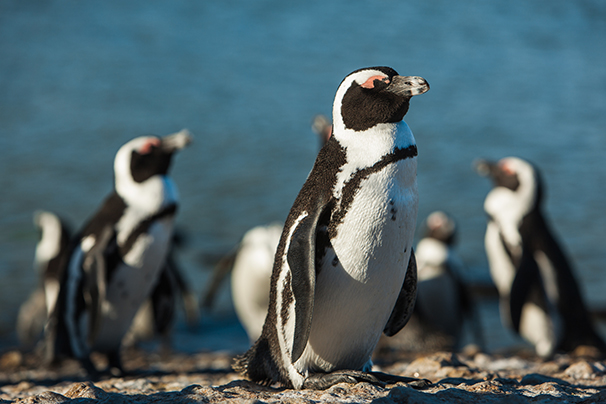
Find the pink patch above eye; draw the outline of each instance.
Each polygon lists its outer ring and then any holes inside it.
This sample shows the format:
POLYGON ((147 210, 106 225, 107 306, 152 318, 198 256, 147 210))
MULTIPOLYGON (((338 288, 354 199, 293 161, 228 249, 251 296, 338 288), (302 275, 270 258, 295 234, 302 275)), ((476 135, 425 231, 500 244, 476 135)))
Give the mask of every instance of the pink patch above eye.
POLYGON ((146 154, 150 153, 153 147, 157 147, 160 146, 161 141, 157 138, 150 138, 149 140, 144 143, 141 147, 138 152, 141 154, 146 154))
POLYGON ((389 78, 388 76, 378 75, 374 75, 376 76, 372 76, 366 80, 362 85, 361 83, 361 87, 367 88, 369 89, 374 88, 374 82, 375 80, 379 80, 385 82, 385 83, 389 83, 389 78))
POLYGON ((515 174, 515 169, 510 165, 512 164, 506 161, 500 163, 501 170, 506 174, 510 176, 515 174))

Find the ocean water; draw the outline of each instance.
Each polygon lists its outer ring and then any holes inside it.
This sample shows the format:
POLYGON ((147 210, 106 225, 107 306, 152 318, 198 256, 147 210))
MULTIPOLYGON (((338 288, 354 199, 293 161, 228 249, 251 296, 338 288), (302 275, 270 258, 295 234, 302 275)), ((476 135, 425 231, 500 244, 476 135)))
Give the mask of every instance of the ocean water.
MULTIPOLYGON (((419 223, 434 209, 446 210, 456 218, 460 227, 459 250, 472 278, 488 279, 483 242, 485 219, 481 204, 491 185, 470 169, 477 157, 498 158, 513 155, 529 159, 541 168, 547 187, 546 212, 572 261, 590 307, 606 308, 606 248, 606 170, 603 163, 606 152, 606 4, 600 0, 484 1, 479 0, 406 2, 396 0, 283 2, 274 0, 213 2, 140 0, 128 1, 36 1, 2 0, 0 8, 0 335, 11 335, 18 309, 37 282, 32 263, 37 233, 32 224, 32 213, 39 208, 57 212, 77 229, 112 189, 112 160, 117 149, 131 138, 146 134, 164 135, 188 127, 195 136, 194 144, 176 157, 172 172, 182 200, 177 222, 188 241, 178 257, 195 292, 204 292, 211 269, 203 257, 228 251, 251 226, 284 219, 313 162, 319 145, 309 126, 315 113, 330 114, 333 96, 341 80, 350 72, 364 66, 388 65, 404 75, 421 75, 431 84, 431 91, 413 99, 406 120, 418 140, 419 223)), ((493 303, 483 309, 489 346, 496 348, 516 341, 500 332, 493 303)), ((225 317, 232 316, 228 293, 222 293, 219 305, 225 317)))

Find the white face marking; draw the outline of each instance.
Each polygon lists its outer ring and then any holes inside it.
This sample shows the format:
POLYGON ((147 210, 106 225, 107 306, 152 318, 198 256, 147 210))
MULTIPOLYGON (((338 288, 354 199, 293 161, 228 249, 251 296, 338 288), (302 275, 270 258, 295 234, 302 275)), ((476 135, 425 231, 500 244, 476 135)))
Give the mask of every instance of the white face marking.
POLYGON ((161 175, 155 175, 143 182, 137 183, 132 177, 130 169, 131 155, 134 150, 139 150, 152 139, 158 139, 151 137, 139 137, 128 142, 119 149, 114 160, 115 185, 117 193, 123 198, 129 206, 135 206, 145 212, 155 213, 163 207, 170 203, 177 202, 178 198, 175 185, 169 177, 161 175))
POLYGON ((60 251, 62 230, 59 218, 55 215, 49 212, 37 212, 35 216, 35 221, 42 231, 42 235, 40 240, 36 247, 35 260, 38 266, 46 263, 57 256, 60 251))
POLYGON ((517 174, 519 182, 518 190, 514 191, 504 187, 496 187, 490 191, 485 200, 484 207, 485 210, 497 224, 501 231, 505 240, 512 249, 512 253, 521 255, 521 237, 518 230, 522 219, 532 208, 535 204, 537 188, 536 179, 536 175, 532 166, 523 160, 513 157, 508 157, 500 161, 499 164, 505 164, 517 174))
POLYGON ((359 85, 363 85, 370 77, 379 76, 387 77, 386 74, 380 71, 371 69, 369 70, 364 70, 350 75, 343 80, 336 93, 333 105, 333 133, 339 133, 346 130, 341 114, 342 101, 347 91, 351 86, 354 81, 359 85))

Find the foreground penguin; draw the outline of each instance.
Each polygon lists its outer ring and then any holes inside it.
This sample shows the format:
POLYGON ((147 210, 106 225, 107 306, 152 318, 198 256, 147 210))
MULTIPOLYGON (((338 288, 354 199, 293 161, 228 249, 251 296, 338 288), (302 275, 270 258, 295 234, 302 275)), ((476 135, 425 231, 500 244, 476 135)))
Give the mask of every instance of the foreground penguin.
POLYGON ((48 325, 47 344, 49 360, 62 353, 78 358, 90 374, 97 372, 89 358, 90 351, 107 353, 110 369, 121 371, 120 348, 122 340, 142 302, 148 297, 165 263, 173 232, 173 224, 178 202, 176 188, 168 173, 173 154, 190 143, 191 137, 186 130, 163 138, 153 137, 139 137, 128 142, 118 150, 114 163, 115 187, 114 191, 76 237, 62 286, 59 302, 48 325))
POLYGON ((462 333, 465 320, 469 322, 477 343, 483 347, 483 339, 479 322, 479 317, 475 310, 470 293, 462 280, 463 264, 453 248, 456 238, 456 224, 453 218, 444 212, 440 211, 434 211, 428 216, 425 222, 426 231, 424 236, 419 242, 415 250, 418 268, 418 285, 415 315, 418 319, 422 330, 421 337, 426 344, 430 342, 440 344, 439 349, 446 349, 450 350, 460 348, 462 333))
POLYGON ((489 217, 485 239, 485 245, 493 280, 499 292, 502 321, 534 346, 537 354, 542 357, 548 357, 558 350, 571 351, 581 345, 593 346, 606 353, 606 346, 594 329, 569 263, 554 237, 541 210, 543 195, 543 185, 537 169, 527 161, 512 156, 495 163, 484 160, 476 161, 476 169, 479 174, 490 177, 494 186, 485 199, 484 208, 489 217))
POLYGON ((58 298, 61 281, 69 254, 69 242, 71 235, 69 228, 61 218, 53 212, 45 211, 35 211, 33 219, 34 224, 39 230, 41 234, 35 250, 34 266, 41 283, 34 291, 28 300, 22 304, 17 320, 16 330, 21 345, 25 348, 31 348, 41 337, 47 318, 53 311, 58 298))
POLYGON ((423 78, 398 76, 392 68, 377 67, 358 70, 347 76, 337 90, 333 107, 333 134, 322 149, 287 218, 277 251, 272 275, 269 308, 261 336, 245 354, 237 358, 234 368, 252 380, 261 383, 277 382, 296 388, 324 389, 341 382, 367 381, 380 384, 382 379, 404 381, 423 386, 426 381, 371 372, 371 356, 382 332, 392 336, 406 324, 413 309, 416 295, 416 268, 412 246, 417 213, 416 144, 408 125, 402 120, 408 110, 410 97, 427 92, 429 86, 423 78))

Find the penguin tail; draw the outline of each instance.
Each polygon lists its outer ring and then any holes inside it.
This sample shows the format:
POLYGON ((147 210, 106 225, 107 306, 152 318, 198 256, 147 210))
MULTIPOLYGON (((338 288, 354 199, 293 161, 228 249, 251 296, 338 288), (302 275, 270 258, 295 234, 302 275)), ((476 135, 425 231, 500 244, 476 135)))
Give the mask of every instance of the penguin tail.
POLYGON ((269 341, 265 338, 262 335, 249 350, 243 354, 236 356, 232 368, 238 373, 252 381, 267 386, 279 381, 281 381, 280 372, 272 358, 269 341))

